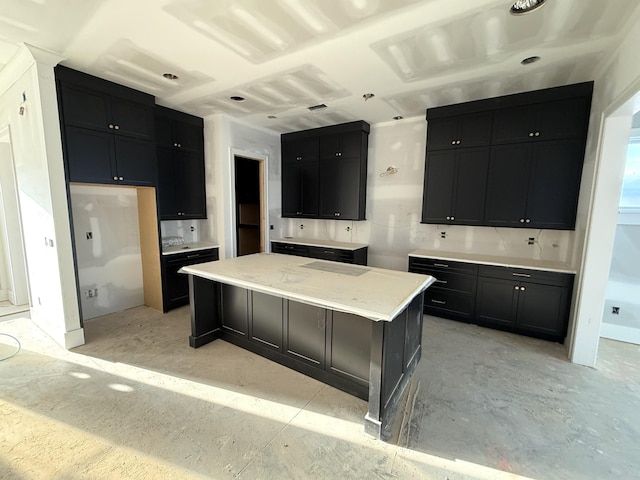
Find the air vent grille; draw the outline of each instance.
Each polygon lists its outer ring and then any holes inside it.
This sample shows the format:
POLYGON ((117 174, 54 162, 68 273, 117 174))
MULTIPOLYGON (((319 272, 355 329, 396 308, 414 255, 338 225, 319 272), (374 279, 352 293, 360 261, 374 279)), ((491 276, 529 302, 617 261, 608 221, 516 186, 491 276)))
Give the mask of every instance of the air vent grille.
POLYGON ((315 105, 308 107, 308 110, 313 111, 320 110, 328 107, 327 106, 326 104, 318 104, 316 105, 315 105))

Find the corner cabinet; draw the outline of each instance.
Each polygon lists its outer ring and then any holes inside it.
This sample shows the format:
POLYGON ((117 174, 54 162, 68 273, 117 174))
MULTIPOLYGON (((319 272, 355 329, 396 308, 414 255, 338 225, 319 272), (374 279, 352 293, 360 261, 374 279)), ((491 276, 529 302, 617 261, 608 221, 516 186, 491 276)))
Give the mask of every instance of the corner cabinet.
POLYGON ((206 198, 203 127, 203 119, 163 107, 157 106, 155 110, 158 180, 158 207, 160 220, 206 219, 206 198))
POLYGON ((424 312, 428 314, 562 343, 566 337, 574 274, 526 268, 496 266, 409 255, 409 272, 432 275, 437 280, 425 293, 424 312))
POLYGON ((345 220, 364 220, 366 212, 366 187, 368 136, 370 128, 366 122, 360 121, 291 133, 282 135, 282 217, 300 217, 345 220))
POLYGON ((62 66, 57 66, 55 70, 59 100, 60 117, 63 130, 63 145, 68 182, 75 182, 145 186, 155 186, 157 181, 153 119, 154 97, 62 66))
POLYGON ((422 223, 560 229, 574 229, 586 139, 593 83, 585 83, 435 108, 427 110, 428 127, 423 202, 422 223))

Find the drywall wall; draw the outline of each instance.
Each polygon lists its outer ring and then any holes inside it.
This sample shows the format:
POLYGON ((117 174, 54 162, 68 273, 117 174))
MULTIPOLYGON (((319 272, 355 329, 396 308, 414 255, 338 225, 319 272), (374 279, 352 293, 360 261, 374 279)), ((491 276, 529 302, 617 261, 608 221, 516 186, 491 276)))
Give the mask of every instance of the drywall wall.
POLYGON ((210 240, 209 236, 210 232, 207 220, 174 220, 170 221, 161 221, 161 238, 164 239, 171 237, 178 237, 182 238, 184 243, 191 243, 210 240))
MULTIPOLYGON (((459 252, 470 252, 494 255, 564 261, 568 261, 573 244, 573 232, 545 230, 437 225, 420 224, 425 160, 427 123, 423 116, 396 122, 373 125, 369 136, 366 221, 348 221, 293 219, 283 219, 280 228, 272 231, 272 238, 282 236, 305 237, 369 244, 368 263, 372 266, 406 271, 408 264, 408 253, 417 249, 428 249, 459 252), (399 170, 395 174, 381 176, 390 165, 399 170), (533 245, 528 245, 529 236, 537 239, 533 245)), ((273 183, 272 188, 280 188, 280 183, 273 183)))
POLYGON ((574 304, 570 326, 570 358, 573 362, 590 366, 595 366, 604 306, 607 275, 610 265, 613 248, 619 196, 633 109, 632 99, 640 89, 640 65, 637 46, 640 42, 640 23, 637 15, 628 22, 628 29, 622 32, 619 44, 615 51, 599 66, 595 81, 588 140, 582 179, 576 227, 575 263, 579 266, 578 279, 574 293, 574 304))
POLYGON ((57 341, 68 348, 84 343, 84 334, 80 324, 73 260, 62 151, 53 66, 59 61, 60 57, 33 47, 22 46, 18 54, 0 71, 0 129, 9 124, 11 131, 13 153, 28 270, 32 320, 57 341))
POLYGON ((235 233, 233 166, 233 156, 237 154, 262 160, 266 166, 267 177, 268 217, 268 224, 274 225, 274 229, 280 230, 281 197, 280 192, 280 135, 250 127, 225 115, 213 115, 204 119, 205 153, 205 164, 208 222, 208 239, 220 244, 220 258, 233 258, 235 251, 234 237, 235 233))
MULTIPOLYGON (((0 301, 4 301, 9 300, 11 287, 9 273, 9 259, 8 242, 6 241, 7 235, 7 231, 5 223, 4 207, 2 187, 0 183, 0 301)), ((1 170, 0 175, 2 175, 1 170)))
POLYGON ((82 316, 86 320, 144 304, 142 265, 138 216, 137 192, 135 188, 80 185, 71 184, 70 189, 78 276, 82 316))

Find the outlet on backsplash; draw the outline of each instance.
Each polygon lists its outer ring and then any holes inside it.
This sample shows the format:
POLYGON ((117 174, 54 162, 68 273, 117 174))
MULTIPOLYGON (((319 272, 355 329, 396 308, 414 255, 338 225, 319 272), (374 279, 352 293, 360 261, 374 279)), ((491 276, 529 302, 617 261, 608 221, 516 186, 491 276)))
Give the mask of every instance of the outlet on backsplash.
POLYGON ((442 239, 446 238, 447 234, 447 232, 445 231, 441 231, 440 234, 440 238, 444 238, 442 239))
POLYGON ((535 237, 528 237, 527 244, 529 245, 533 245, 537 242, 536 241, 535 237))
POLYGON ((304 229, 304 224, 300 224, 299 227, 301 230, 304 229))

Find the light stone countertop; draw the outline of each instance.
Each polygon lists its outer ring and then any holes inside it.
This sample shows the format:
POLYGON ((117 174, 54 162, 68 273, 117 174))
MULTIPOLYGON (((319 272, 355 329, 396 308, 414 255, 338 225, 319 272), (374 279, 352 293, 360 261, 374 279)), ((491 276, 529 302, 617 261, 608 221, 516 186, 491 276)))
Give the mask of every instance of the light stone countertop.
POLYGON ((515 268, 522 268, 562 273, 567 273, 576 274, 576 269, 565 263, 555 261, 497 256, 464 252, 451 252, 435 250, 421 250, 410 251, 409 256, 411 257, 432 258, 442 260, 456 261, 479 264, 515 268))
POLYGON ((436 280, 431 276, 378 268, 327 261, 287 255, 267 253, 260 253, 234 258, 182 267, 179 272, 193 275, 231 285, 320 307, 353 314, 377 321, 390 321, 408 305, 413 298, 436 280))
POLYGON ((202 242, 195 242, 178 246, 162 247, 162 255, 168 255, 182 253, 207 249, 213 248, 217 248, 220 246, 218 244, 211 242, 206 241, 202 242))
POLYGON ((273 242, 284 243, 311 246, 315 246, 333 248, 347 250, 355 250, 369 246, 366 244, 343 242, 339 242, 330 240, 326 240, 292 237, 284 237, 282 238, 275 238, 270 240, 273 242))

